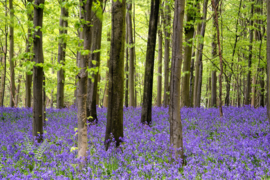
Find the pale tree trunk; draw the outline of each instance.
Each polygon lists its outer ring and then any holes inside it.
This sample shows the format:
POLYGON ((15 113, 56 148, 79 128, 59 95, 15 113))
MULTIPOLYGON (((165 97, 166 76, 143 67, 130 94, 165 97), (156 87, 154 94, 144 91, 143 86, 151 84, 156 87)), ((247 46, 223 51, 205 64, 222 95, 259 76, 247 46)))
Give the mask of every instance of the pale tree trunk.
POLYGON ((208 100, 207 106, 208 108, 212 105, 210 105, 211 99, 211 74, 210 72, 208 79, 208 90, 207 92, 208 94, 207 98, 208 100))
MULTIPOLYGON (((88 63, 89 68, 99 68, 100 66, 100 53, 101 45, 102 25, 102 19, 97 18, 96 12, 93 12, 92 15, 93 19, 92 36, 92 40, 91 57, 89 62, 88 63), (92 62, 95 61, 95 63, 92 62)), ((87 87, 88 85, 87 109, 87 113, 88 121, 92 123, 94 122, 97 123, 98 121, 96 105, 97 105, 98 89, 98 85, 99 69, 97 72, 90 74, 91 78, 88 78, 87 87)), ((99 10, 102 10, 102 4, 101 2, 101 6, 99 10)), ((94 0, 94 3, 97 3, 97 0, 94 0)))
MULTIPOLYGON (((100 81, 102 80, 100 75, 100 71, 98 71, 98 75, 97 86, 97 90, 96 101, 96 105, 99 106, 100 104, 99 105, 100 101, 100 94, 101 90, 100 85, 100 81)), ((99 65, 99 70, 100 68, 100 63, 99 65)))
POLYGON ((215 23, 217 34, 217 40, 219 51, 220 66, 219 83, 219 107, 220 117, 223 117, 222 102, 222 82, 223 66, 221 50, 220 37, 219 29, 218 18, 218 14, 217 9, 218 11, 218 5, 215 5, 215 4, 214 0, 211 0, 212 4, 212 8, 214 9, 215 13, 214 17, 215 21, 215 23))
POLYGON ((160 0, 151 0, 151 8, 149 24, 148 39, 147 44, 146 59, 145 72, 144 85, 143 100, 141 118, 141 122, 142 124, 146 124, 150 126, 152 122, 152 101, 153 81, 154 61, 156 41, 157 27, 158 22, 159 10, 160 0))
MULTIPOLYGON (((79 65, 80 71, 78 75, 78 90, 77 94, 78 112, 77 116, 78 120, 78 158, 82 158, 81 166, 83 166, 87 159, 87 121, 86 105, 87 95, 87 79, 88 75, 86 71, 88 59, 89 59, 90 55, 89 53, 85 54, 80 54, 79 65)), ((90 25, 91 20, 91 16, 92 0, 88 0, 84 1, 80 0, 81 21, 83 28, 84 44, 84 50, 86 51, 90 51, 91 39, 91 23, 90 25)))
MULTIPOLYGON (((54 90, 54 86, 51 91, 51 98, 50 103, 50 107, 53 108, 53 98, 54 90)), ((52 52, 51 61, 52 65, 54 65, 53 53, 52 52)), ((54 74, 54 70, 55 69, 51 68, 51 73, 54 74)))
MULTIPOLYGON (((26 73, 25 90, 25 107, 31 107, 31 101, 32 87, 32 83, 33 75, 30 73, 26 73)), ((31 2, 32 4, 33 0, 27 0, 27 4, 25 5, 28 11, 27 16, 29 22, 33 21, 33 11, 31 9, 31 2)), ((30 45, 29 39, 31 36, 31 30, 30 26, 28 26, 28 30, 26 42, 26 53, 30 53, 31 47, 31 43, 30 45)), ((33 57, 30 55, 29 54, 27 60, 29 61, 33 61, 33 57)))
POLYGON ((162 90, 162 34, 161 27, 162 25, 159 19, 159 22, 158 22, 160 26, 159 25, 158 32, 158 70, 157 87, 157 106, 160 107, 161 107, 161 102, 162 96, 161 98, 162 90))
POLYGON ((134 28, 133 26, 134 42, 134 48, 133 46, 134 50, 134 73, 135 77, 134 81, 135 97, 135 106, 136 108, 138 103, 137 100, 137 95, 138 93, 136 87, 136 83, 138 80, 137 81, 138 77, 138 73, 136 73, 136 55, 135 51, 136 53, 135 48, 136 40, 135 36, 136 38, 135 24, 136 20, 135 22, 135 13, 136 15, 135 10, 135 1, 133 1, 133 24, 134 28))
MULTIPOLYGON (((62 4, 61 10, 60 21, 59 37, 58 50, 58 63, 62 65, 64 67, 65 65, 66 46, 66 39, 68 24, 68 19, 67 21, 68 15, 68 9, 64 7, 66 6, 64 5, 62 5, 64 3, 67 3, 67 0, 61 0, 60 2, 61 6, 62 4)), ((64 102, 64 94, 65 76, 65 72, 64 68, 62 68, 57 72, 57 103, 56 107, 59 109, 63 108, 65 107, 64 102)))
POLYGON ((116 142, 116 147, 118 147, 122 141, 123 135, 123 104, 124 82, 124 59, 125 37, 125 22, 126 8, 126 4, 125 0, 118 0, 116 1, 112 1, 112 20, 111 43, 110 54, 109 77, 109 90, 108 99, 107 120, 105 138, 104 144, 107 151, 108 149, 113 137, 116 142))
MULTIPOLYGON (((245 105, 247 105, 251 104, 251 100, 250 96, 251 90, 251 74, 252 58, 252 52, 253 44, 252 46, 253 40, 253 22, 252 17, 253 19, 254 6, 255 5, 251 4, 251 16, 250 21, 249 40, 250 45, 249 46, 249 50, 248 65, 247 82, 246 92, 245 105)), ((254 2, 254 0, 250 0, 253 2, 254 2)))
POLYGON ((270 1, 267 1, 267 113, 269 122, 270 124, 270 1))
POLYGON ((18 85, 16 91, 15 105, 15 107, 20 107, 18 106, 20 98, 19 96, 20 92, 20 87, 21 83, 22 75, 19 75, 18 80, 18 85))
POLYGON ((135 89, 135 85, 134 87, 135 82, 134 69, 135 71, 134 60, 135 53, 134 48, 133 36, 132 25, 132 21, 131 14, 132 8, 132 4, 131 2, 127 4, 127 24, 129 47, 129 89, 129 106, 136 107, 135 102, 135 95, 134 97, 135 89))
MULTIPOLYGON (((108 92, 109 80, 109 62, 110 64, 109 60, 111 59, 108 59, 107 62, 107 66, 108 70, 106 72, 106 81, 104 93, 103 102, 103 107, 108 107, 108 94, 109 90, 108 92)), ((111 34, 109 31, 107 34, 107 43, 110 43, 111 39, 111 34)), ((109 49, 107 52, 109 57, 110 52, 109 49)))
POLYGON ((10 107, 14 107, 15 99, 15 76, 14 61, 12 60, 14 56, 14 13, 13 4, 13 0, 9 0, 10 18, 10 32, 9 36, 10 44, 9 51, 10 69, 10 107))
POLYGON ((164 17, 164 23, 163 27, 164 35, 164 43, 165 41, 164 50, 164 85, 163 106, 166 107, 169 105, 169 74, 170 70, 169 66, 170 58, 169 52, 170 54, 170 44, 171 28, 169 28, 171 24, 171 12, 169 4, 170 1, 169 0, 165 0, 164 17))
POLYGON ((0 107, 3 107, 4 105, 5 88, 6 74, 6 66, 7 50, 7 38, 8 34, 7 25, 7 1, 5 0, 5 25, 4 29, 5 27, 4 34, 5 34, 4 41, 3 54, 3 58, 1 60, 1 64, 3 68, 3 69, 1 73, 1 79, 0 100, 0 107))
POLYGON ((190 107, 189 91, 190 85, 190 71, 192 52, 193 39, 194 31, 194 25, 196 10, 194 10, 193 6, 194 6, 193 2, 190 0, 188 0, 187 3, 187 12, 186 14, 187 18, 187 23, 185 27, 185 40, 186 44, 184 47, 184 51, 185 51, 184 55, 183 68, 183 72, 181 90, 181 107, 187 106, 185 107, 190 107))
POLYGON ((184 16, 185 0, 175 0, 175 4, 174 8, 175 10, 173 24, 172 59, 171 71, 170 96, 169 114, 170 130, 170 143, 174 150, 172 157, 176 159, 181 158, 183 166, 185 161, 184 159, 183 138, 182 125, 180 111, 180 88, 181 66, 183 58, 182 52, 183 36, 184 16))
MULTIPOLYGON (((43 140, 43 118, 44 114, 42 106, 42 102, 43 82, 43 75, 44 77, 43 67, 37 66, 34 65, 33 70, 33 121, 32 126, 33 124, 33 136, 38 138, 38 142, 42 142, 43 140)), ((43 44, 42 39, 43 39, 41 30, 43 22, 43 8, 39 7, 43 7, 42 4, 44 5, 45 1, 46 0, 35 0, 34 5, 34 17, 33 21, 35 30, 36 28, 38 29, 34 34, 33 46, 34 56, 34 62, 37 63, 44 63, 43 48, 43 44)))

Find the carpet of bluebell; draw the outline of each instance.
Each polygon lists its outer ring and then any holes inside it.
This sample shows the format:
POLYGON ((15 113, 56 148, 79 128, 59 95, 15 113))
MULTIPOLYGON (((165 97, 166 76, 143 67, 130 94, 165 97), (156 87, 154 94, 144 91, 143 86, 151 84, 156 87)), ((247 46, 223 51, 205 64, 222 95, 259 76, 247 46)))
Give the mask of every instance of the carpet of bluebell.
POLYGON ((124 108, 124 143, 117 150, 113 146, 106 152, 104 146, 104 138, 106 123, 106 108, 98 108, 99 123, 88 127, 88 154, 86 167, 82 168, 78 167, 77 150, 77 137, 76 133, 77 121, 76 109, 72 108, 59 110, 53 109, 47 109, 47 118, 44 136, 45 141, 41 144, 36 143, 32 144, 32 110, 24 108, 0 108, 0 179, 25 179, 42 179, 46 180, 77 179, 192 179, 270 179, 270 128, 266 113, 266 108, 258 108, 244 107, 240 108, 230 107, 224 107, 224 118, 219 118, 219 110, 215 108, 206 109, 200 108, 182 108, 181 113, 183 128, 184 149, 187 165, 182 167, 178 160, 171 161, 170 156, 169 135, 168 108, 158 108, 154 107, 152 115, 153 123, 151 128, 140 124, 141 108, 124 108))

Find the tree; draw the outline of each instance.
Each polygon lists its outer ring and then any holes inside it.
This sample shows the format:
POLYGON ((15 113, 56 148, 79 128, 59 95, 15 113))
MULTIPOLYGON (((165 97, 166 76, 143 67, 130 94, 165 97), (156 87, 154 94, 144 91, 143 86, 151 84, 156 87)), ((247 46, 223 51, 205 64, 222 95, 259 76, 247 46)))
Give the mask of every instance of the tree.
POLYGON ((87 83, 87 79, 88 75, 86 71, 87 65, 88 60, 90 56, 91 34, 91 16, 92 0, 85 0, 87 1, 80 0, 80 6, 81 16, 80 20, 83 27, 83 31, 82 33, 84 37, 84 41, 83 44, 84 50, 81 51, 81 55, 79 57, 79 65, 80 71, 78 75, 78 90, 77 94, 78 112, 77 116, 78 120, 78 157, 83 159, 82 160, 82 164, 86 161, 87 141, 87 115, 86 111, 87 83))
POLYGON ((141 118, 141 123, 144 124, 151 125, 152 117, 152 98, 153 82, 154 62, 155 51, 156 41, 157 28, 159 11, 160 0, 151 0, 151 10, 150 14, 149 27, 147 45, 146 57, 145 72, 144 84, 143 99, 142 109, 141 118))
POLYGON ((14 13, 13 4, 13 0, 9 0, 10 18, 10 32, 9 36, 10 46, 9 51, 10 69, 10 107, 14 107, 15 99, 15 77, 14 64, 13 60, 14 54, 14 13))
POLYGON ((162 90, 162 47, 163 43, 162 32, 161 28, 162 24, 161 25, 160 19, 161 19, 159 15, 159 20, 158 24, 159 22, 158 35, 158 78, 157 82, 158 80, 157 93, 157 106, 160 107, 161 107, 161 102, 162 96, 161 98, 162 90))
POLYGON ((125 28, 125 24, 126 4, 125 0, 118 0, 112 2, 112 23, 111 40, 109 70, 109 88, 108 99, 107 120, 105 138, 105 149, 108 150, 108 149, 113 137, 116 142, 116 147, 118 147, 122 141, 121 138, 123 138, 123 104, 124 82, 124 60, 125 28))
POLYGON ((42 106, 42 102, 43 82, 43 74, 44 76, 43 68, 40 64, 44 63, 43 49, 42 32, 43 16, 43 12, 45 0, 35 0, 34 5, 34 17, 33 21, 34 25, 34 29, 38 29, 34 32, 33 46, 34 56, 34 62, 36 63, 33 68, 33 121, 33 136, 37 138, 38 142, 42 142, 43 140, 43 118, 44 114, 42 106))
POLYGON ((267 1, 267 113, 269 122, 270 124, 270 92, 269 94, 270 90, 270 1, 267 1))
POLYGON ((58 53, 58 63, 62 65, 63 66, 57 73, 57 105, 56 105, 58 109, 64 108, 64 94, 65 76, 65 72, 64 67, 65 63, 66 47, 66 39, 68 24, 68 19, 67 21, 68 15, 68 10, 66 7, 67 0, 64 0, 60 1, 61 10, 60 21, 59 34, 58 53))
POLYGON ((170 93, 170 102, 169 111, 170 133, 170 143, 174 150, 175 159, 180 158, 182 159, 182 166, 184 163, 184 158, 183 139, 182 126, 180 110, 180 86, 181 70, 181 66, 183 58, 182 51, 183 38, 184 16, 185 0, 175 0, 175 10, 173 24, 173 31, 172 52, 171 79, 170 88, 171 86, 170 93))
MULTIPOLYGON (((98 81, 99 73, 100 59, 100 55, 102 28, 102 14, 101 12, 101 17, 98 16, 101 11, 102 13, 102 2, 100 2, 100 6, 96 7, 95 11, 92 12, 93 21, 92 34, 92 40, 91 57, 89 63, 88 61, 88 65, 90 69, 90 77, 92 78, 88 78, 88 83, 87 81, 88 87, 88 94, 87 101, 88 99, 87 108, 87 113, 88 121, 91 122, 98 122, 97 111, 96 109, 98 93, 98 81)), ((94 4, 97 5, 97 0, 94 0, 94 4)))

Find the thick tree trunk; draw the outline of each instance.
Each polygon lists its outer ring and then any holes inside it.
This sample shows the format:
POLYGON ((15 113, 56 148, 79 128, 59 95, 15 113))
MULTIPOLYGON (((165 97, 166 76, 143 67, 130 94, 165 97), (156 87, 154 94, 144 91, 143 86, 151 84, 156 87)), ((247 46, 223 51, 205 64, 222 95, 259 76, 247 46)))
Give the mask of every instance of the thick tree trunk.
MULTIPOLYGON (((65 66, 65 62, 66 46, 66 37, 65 37, 67 34, 68 22, 67 17, 68 19, 68 9, 63 5, 62 4, 67 2, 67 0, 61 0, 60 3, 62 5, 61 9, 60 22, 59 36, 58 51, 58 63, 62 65, 63 66, 65 66)), ((65 72, 64 68, 61 68, 57 73, 57 108, 60 109, 65 107, 64 102, 64 94, 65 76, 65 72)))
MULTIPOLYGON (((84 162, 86 162, 87 154, 86 155, 87 147, 87 115, 86 111, 87 89, 87 79, 88 75, 86 71, 88 59, 89 59, 90 55, 89 53, 85 53, 80 55, 79 64, 80 71, 78 75, 78 90, 77 94, 78 112, 77 116, 78 120, 78 158, 83 158, 81 159, 83 160, 81 164, 83 167, 84 162)), ((90 52, 91 38, 91 23, 90 25, 91 20, 91 16, 92 0, 88 0, 84 1, 80 0, 81 16, 81 22, 83 25, 84 47, 84 51, 86 51, 90 52)))
POLYGON ((160 0, 151 0, 151 11, 149 23, 148 40, 147 44, 146 61, 145 70, 144 87, 143 100, 141 118, 141 122, 142 124, 146 124, 150 126, 152 122, 152 101, 153 81, 154 61, 155 52, 156 40, 157 29, 159 10, 160 0))
POLYGON ((160 107, 161 107, 162 91, 162 44, 163 40, 161 28, 162 25, 159 19, 159 24, 160 26, 158 30, 158 70, 157 87, 157 106, 160 107))
POLYGON ((167 0, 165 1, 164 16, 164 23, 163 27, 164 35, 164 43, 165 41, 164 50, 164 85, 163 106, 166 107, 169 105, 169 74, 170 70, 169 66, 170 58, 169 52, 170 54, 170 46, 171 32, 170 34, 171 29, 169 28, 171 25, 171 12, 169 2, 171 1, 167 0))
POLYGON ((112 20, 111 43, 110 53, 109 78, 109 94, 108 99, 107 120, 105 138, 104 145, 105 143, 105 149, 108 150, 111 141, 113 137, 116 142, 116 147, 118 147, 122 141, 123 135, 123 104, 124 82, 124 57, 125 35, 125 22, 126 8, 126 4, 125 0, 118 0, 112 2, 112 20))
POLYGON ((185 107, 190 107, 189 91, 190 85, 190 69, 192 53, 193 38, 194 32, 194 25, 196 10, 194 10, 193 6, 194 6, 191 0, 188 0, 187 3, 187 8, 188 6, 187 13, 187 23, 185 27, 185 40, 186 44, 184 47, 184 51, 185 51, 184 55, 183 70, 182 82, 181 89, 181 107, 187 106, 185 107))
POLYGON ((9 51, 10 69, 10 107, 14 107, 15 99, 15 73, 13 57, 14 55, 14 13, 13 4, 13 0, 9 0, 10 19, 10 32, 9 36, 10 46, 9 51))
MULTIPOLYGON (((253 45, 252 47, 253 39, 253 33, 254 35, 253 30, 254 32, 253 27, 253 22, 252 18, 253 18, 254 5, 252 3, 251 7, 251 11, 250 26, 251 26, 249 32, 249 44, 250 42, 249 49, 248 66, 247 80, 246 87, 247 85, 246 90, 245 105, 247 105, 251 104, 251 100, 250 96, 251 90, 251 73, 252 57, 252 51, 253 45)), ((254 0, 250 0, 253 2, 254 2, 254 0)))
MULTIPOLYGON (((30 73, 26 73, 25 90, 25 107, 31 107, 31 103, 32 85, 33 75, 30 73)), ((31 9, 32 4, 33 0, 27 0, 27 2, 26 7, 28 11, 27 12, 28 21, 31 22, 33 21, 33 11, 31 9)), ((29 39, 31 36, 31 28, 32 27, 28 26, 28 30, 26 42, 26 53, 30 53, 31 47, 31 43, 30 45, 29 39)), ((29 54, 27 60, 29 61, 33 61, 33 57, 30 55, 29 54)))
POLYGON ((128 99, 129 95, 128 93, 129 89, 129 52, 128 43, 129 45, 128 36, 128 32, 129 34, 128 27, 128 18, 126 15, 126 33, 125 37, 126 41, 126 45, 125 49, 126 51, 125 55, 126 59, 125 72, 126 77, 125 82, 125 106, 128 107, 129 97, 128 99))
POLYGON ((267 102, 266 100, 267 106, 267 113, 269 122, 270 124, 270 1, 267 1, 267 102))
MULTIPOLYGON (((43 67, 37 66, 34 65, 33 70, 33 100, 34 98, 33 105, 33 136, 38 138, 38 142, 42 142, 43 140, 43 118, 44 114, 42 106, 43 78, 43 67)), ((43 39, 41 30, 43 22, 43 8, 39 8, 44 6, 45 0, 35 0, 34 7, 34 18, 33 20, 35 29, 38 29, 34 34, 33 48, 34 54, 34 62, 37 63, 44 63, 43 48, 43 44, 42 39, 43 39)))
POLYGON ((132 12, 132 3, 128 3, 127 6, 127 25, 129 45, 129 106, 136 107, 135 104, 135 95, 134 97, 135 89, 135 85, 134 87, 135 82, 134 69, 135 71, 134 62, 134 57, 135 53, 134 48, 133 36, 132 25, 131 10, 132 12))
POLYGON ((183 58, 182 51, 183 36, 184 16, 185 0, 175 0, 175 10, 173 24, 173 33, 172 50, 171 81, 170 86, 171 88, 169 112, 170 132, 170 144, 173 146, 174 150, 175 159, 181 158, 183 166, 184 162, 184 157, 183 140, 182 125, 180 111, 180 88, 181 70, 181 66, 183 58))
MULTIPOLYGON (((92 38, 93 39, 91 51, 91 57, 89 62, 88 63, 89 68, 99 68, 100 64, 100 53, 101 45, 102 25, 102 19, 98 19, 96 12, 93 12, 92 15, 93 19, 92 38), (95 63, 92 62, 96 61, 95 62, 95 63)), ((88 96, 87 98, 88 102, 87 113, 88 121, 91 122, 98 122, 97 112, 96 107, 97 103, 96 99, 98 95, 98 85, 99 69, 97 72, 90 74, 91 78, 88 78, 88 96)), ((97 0, 94 0, 94 3, 97 3, 97 0)), ((102 10, 102 4, 100 8, 99 10, 102 10)))

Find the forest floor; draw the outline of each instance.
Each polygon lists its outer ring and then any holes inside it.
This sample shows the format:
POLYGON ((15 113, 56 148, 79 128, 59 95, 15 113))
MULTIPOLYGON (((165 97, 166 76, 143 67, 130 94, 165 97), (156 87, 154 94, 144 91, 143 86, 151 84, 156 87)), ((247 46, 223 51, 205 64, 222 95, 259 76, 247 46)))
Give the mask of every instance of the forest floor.
POLYGON ((171 163, 170 158, 168 108, 154 108, 153 109, 153 124, 151 128, 140 125, 140 108, 130 108, 124 109, 124 143, 121 151, 111 148, 106 152, 104 146, 104 141, 106 122, 106 108, 98 109, 99 124, 88 127, 88 157, 87 166, 80 171, 77 165, 77 142, 76 129, 77 125, 76 110, 71 108, 61 110, 47 109, 47 125, 44 130, 45 141, 41 144, 34 144, 30 143, 32 126, 32 110, 23 108, 0 108, 0 179, 49 179, 148 179, 266 179, 270 179, 270 128, 265 108, 259 108, 255 109, 248 107, 237 108, 233 107, 224 107, 224 118, 219 118, 219 109, 212 108, 208 109, 198 108, 183 108, 181 112, 183 128, 185 154, 187 163, 183 168, 177 160, 171 163))

